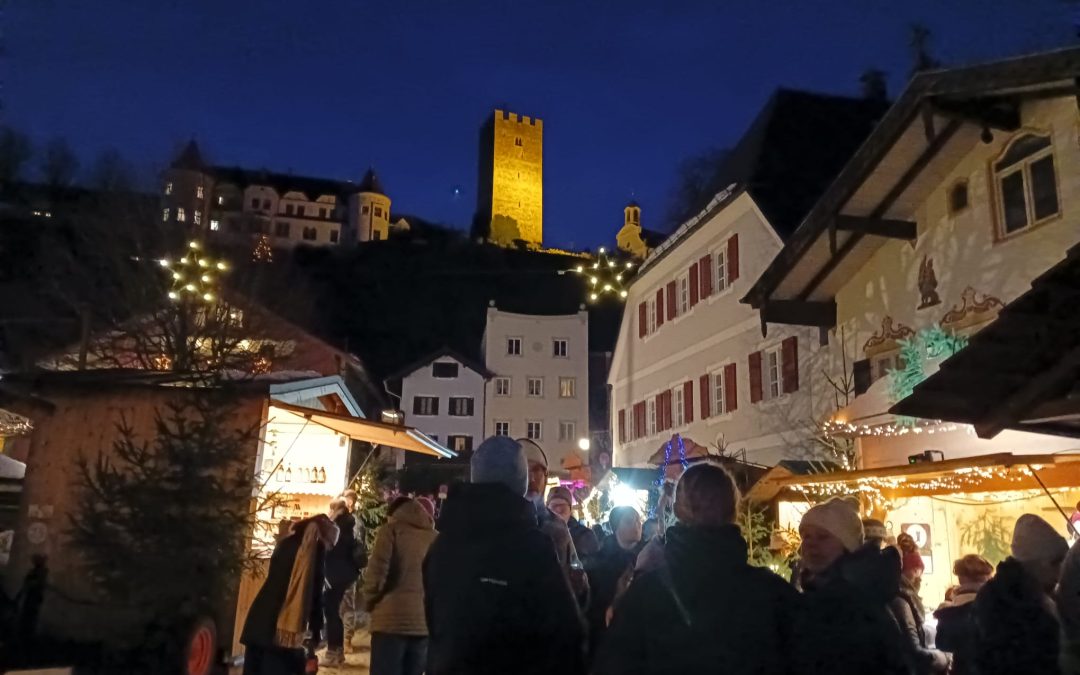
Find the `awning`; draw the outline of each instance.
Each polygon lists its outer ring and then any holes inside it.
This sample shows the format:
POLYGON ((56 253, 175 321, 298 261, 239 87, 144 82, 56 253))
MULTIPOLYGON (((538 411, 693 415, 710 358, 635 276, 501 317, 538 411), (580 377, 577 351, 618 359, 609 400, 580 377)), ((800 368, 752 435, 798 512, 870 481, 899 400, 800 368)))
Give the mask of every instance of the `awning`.
POLYGON ((334 414, 309 408, 273 401, 273 406, 301 416, 314 423, 347 436, 352 439, 443 458, 450 458, 458 456, 455 452, 441 445, 422 432, 410 427, 390 425, 355 417, 334 414))
POLYGON ((784 492, 819 497, 848 494, 878 495, 887 499, 908 497, 1061 488, 1080 488, 1080 455, 1015 455, 1008 452, 981 456, 870 469, 803 475, 779 478, 776 482, 784 492))

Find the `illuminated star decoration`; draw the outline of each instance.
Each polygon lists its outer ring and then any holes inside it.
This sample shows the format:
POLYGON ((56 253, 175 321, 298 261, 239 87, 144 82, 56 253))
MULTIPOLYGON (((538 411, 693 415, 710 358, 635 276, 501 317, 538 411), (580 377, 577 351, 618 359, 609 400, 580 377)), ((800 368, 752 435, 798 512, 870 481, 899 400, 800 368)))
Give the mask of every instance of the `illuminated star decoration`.
POLYGON ((203 250, 200 242, 192 241, 188 245, 188 250, 177 260, 163 258, 158 261, 160 266, 172 277, 172 287, 168 294, 169 298, 175 302, 187 301, 191 302, 214 303, 218 298, 219 276, 230 268, 224 261, 211 259, 203 250))
POLYGON ((596 258, 589 264, 578 264, 572 271, 583 276, 587 285, 587 297, 590 302, 598 301, 604 294, 611 294, 620 299, 625 299, 628 294, 625 285, 632 273, 633 263, 629 261, 621 262, 607 256, 606 248, 600 247, 596 258))

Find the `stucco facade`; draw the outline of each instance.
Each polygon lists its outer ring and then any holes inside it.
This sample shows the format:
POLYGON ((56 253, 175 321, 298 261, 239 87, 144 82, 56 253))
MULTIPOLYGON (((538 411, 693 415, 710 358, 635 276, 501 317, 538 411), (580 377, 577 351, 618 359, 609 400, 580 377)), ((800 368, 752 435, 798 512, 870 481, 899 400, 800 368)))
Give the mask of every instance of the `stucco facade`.
POLYGON ((468 363, 449 355, 444 355, 431 359, 401 377, 401 408, 404 412, 406 425, 417 428, 447 447, 458 452, 466 452, 478 446, 484 437, 485 403, 485 374, 475 371, 468 363))
POLYGON ((820 354, 816 330, 781 327, 763 339, 757 313, 739 302, 742 292, 780 249, 782 243, 747 192, 731 195, 729 202, 693 229, 672 236, 679 239, 659 258, 655 252, 631 286, 610 373, 615 466, 641 466, 676 433, 699 444, 736 453, 744 452, 747 461, 769 463, 808 452, 805 430, 814 413, 811 404, 813 385, 809 375, 820 354), (775 356, 774 381, 768 382, 770 353, 775 356), (676 300, 675 316, 670 318, 670 297, 676 300))
POLYGON ((486 367, 494 374, 486 386, 485 435, 503 434, 516 438, 531 437, 545 449, 551 470, 560 470, 565 459, 574 456, 584 461, 587 456, 578 446, 579 439, 589 438, 588 313, 583 310, 575 314, 546 316, 509 313, 489 306, 483 343, 486 367))

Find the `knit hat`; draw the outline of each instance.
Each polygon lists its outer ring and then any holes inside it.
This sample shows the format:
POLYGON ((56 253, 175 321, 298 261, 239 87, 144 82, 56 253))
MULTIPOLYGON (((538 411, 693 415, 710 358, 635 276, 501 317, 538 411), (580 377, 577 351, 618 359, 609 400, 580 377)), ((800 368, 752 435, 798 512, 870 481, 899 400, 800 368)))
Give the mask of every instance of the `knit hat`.
POLYGON ((557 499, 565 501, 568 505, 573 506, 573 500, 572 495, 569 489, 563 486, 557 486, 552 488, 548 491, 546 503, 550 504, 551 501, 557 499))
POLYGON ((1052 526, 1039 516, 1032 514, 1023 514, 1017 521, 1014 529, 1011 546, 1012 556, 1022 562, 1030 562, 1043 561, 1049 562, 1063 559, 1069 549, 1066 541, 1052 526))
POLYGON ((810 508, 803 517, 800 525, 811 525, 821 528, 840 540, 847 551, 854 551, 863 544, 863 525, 856 511, 847 502, 834 498, 810 508))
POLYGON ((418 496, 415 500, 433 520, 435 516, 435 509, 433 501, 429 498, 425 496, 418 496))
POLYGON ((902 571, 909 572, 917 569, 921 570, 925 569, 924 562, 919 552, 915 551, 904 552, 902 558, 902 571))
POLYGON ((526 459, 528 463, 536 463, 542 465, 545 469, 549 468, 548 460, 544 451, 537 443, 529 439, 518 439, 517 441, 521 446, 525 454, 526 459))
POLYGON ((866 540, 876 539, 884 541, 888 535, 885 525, 880 520, 874 519, 863 519, 862 523, 864 531, 864 536, 866 540))
POLYGON ((485 440, 473 453, 470 463, 471 483, 500 483, 506 485, 517 495, 524 496, 528 487, 528 464, 521 444, 507 436, 494 436, 485 440))

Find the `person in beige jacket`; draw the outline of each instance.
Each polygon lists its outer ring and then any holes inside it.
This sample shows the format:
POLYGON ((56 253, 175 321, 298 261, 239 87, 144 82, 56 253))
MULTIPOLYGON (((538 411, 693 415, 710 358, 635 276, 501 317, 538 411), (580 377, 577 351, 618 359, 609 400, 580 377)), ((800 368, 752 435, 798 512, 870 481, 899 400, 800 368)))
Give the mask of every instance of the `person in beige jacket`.
POLYGON ((390 506, 388 522, 378 531, 364 575, 363 592, 365 607, 370 613, 370 629, 372 633, 370 675, 421 675, 426 667, 428 629, 425 621, 422 564, 429 548, 436 536, 432 516, 417 502, 408 498, 399 498, 390 506))

